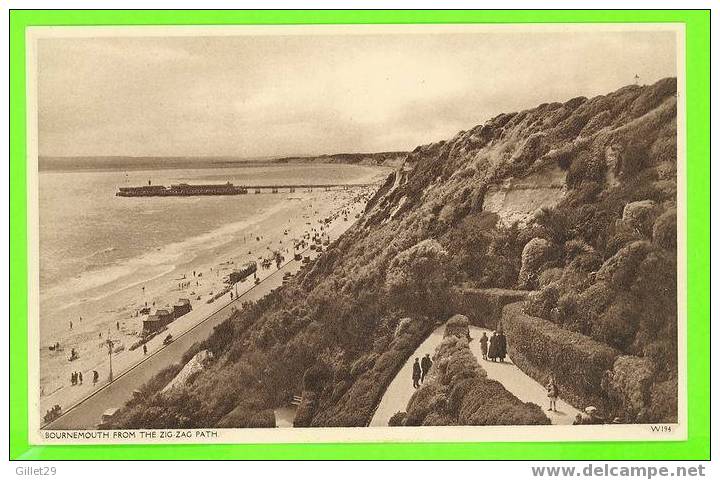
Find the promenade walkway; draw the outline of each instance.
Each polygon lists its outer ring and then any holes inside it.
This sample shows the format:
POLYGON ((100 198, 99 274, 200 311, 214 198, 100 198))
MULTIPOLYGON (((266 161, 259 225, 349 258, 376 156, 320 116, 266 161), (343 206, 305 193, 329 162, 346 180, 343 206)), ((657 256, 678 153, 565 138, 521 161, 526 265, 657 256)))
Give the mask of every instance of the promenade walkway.
MULTIPOLYGON (((206 318, 183 332, 173 332, 174 341, 166 346, 161 346, 146 357, 140 357, 140 361, 119 373, 112 382, 88 392, 88 396, 66 409, 62 416, 41 428, 50 430, 77 429, 92 429, 96 428, 104 411, 110 408, 123 406, 125 402, 131 398, 134 392, 163 369, 181 360, 184 353, 195 343, 206 339, 212 332, 214 328, 228 318, 235 308, 241 310, 243 302, 258 300, 282 284, 283 274, 287 272, 295 273, 302 268, 302 263, 293 259, 288 261, 278 269, 265 276, 259 284, 253 286, 245 293, 231 302, 228 293, 211 304, 201 306, 205 308, 215 308, 206 318)), ((351 226, 353 222, 339 222, 328 233, 331 239, 335 240, 351 226)), ((308 248, 303 252, 303 256, 316 257, 318 253, 308 248)), ((160 335, 153 340, 161 342, 165 335, 160 335)))

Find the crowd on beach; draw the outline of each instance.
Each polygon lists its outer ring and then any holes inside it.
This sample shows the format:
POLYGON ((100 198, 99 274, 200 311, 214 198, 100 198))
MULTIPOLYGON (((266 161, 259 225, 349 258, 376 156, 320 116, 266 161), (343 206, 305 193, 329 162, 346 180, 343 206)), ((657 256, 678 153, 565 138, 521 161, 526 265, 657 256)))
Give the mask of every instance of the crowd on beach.
MULTIPOLYGON (((304 230, 297 220, 287 220, 292 227, 281 227, 278 237, 269 236, 270 231, 259 233, 248 233, 241 237, 243 251, 241 256, 247 255, 257 260, 258 271, 252 275, 252 281, 256 284, 262 280, 259 270, 270 270, 274 267, 281 268, 288 256, 297 259, 297 254, 312 245, 314 250, 323 251, 322 247, 330 243, 330 225, 335 219, 346 221, 358 208, 362 209, 371 195, 369 191, 353 197, 348 203, 326 214, 312 203, 304 207, 307 213, 301 216, 307 220, 304 230)), ((66 362, 80 359, 82 371, 65 372, 62 376, 58 375, 56 383, 41 385, 40 396, 48 402, 60 400, 64 404, 90 390, 89 378, 92 372, 92 388, 98 383, 102 369, 92 370, 94 360, 103 361, 89 346, 86 321, 81 316, 79 325, 70 320, 66 325, 73 336, 82 339, 86 348, 72 349, 70 357, 63 355, 66 362), (65 390, 59 395, 55 394, 68 385, 73 388, 65 390)), ((111 356, 125 349, 123 342, 133 342, 132 338, 142 337, 128 349, 142 348, 142 356, 148 356, 148 338, 142 336, 142 324, 135 319, 150 314, 153 308, 159 308, 164 302, 162 297, 147 298, 146 285, 141 285, 142 300, 129 311, 129 323, 112 320, 118 335, 111 356)), ((200 300, 202 296, 215 297, 224 287, 222 277, 224 271, 235 266, 222 263, 206 270, 189 270, 173 280, 173 292, 184 292, 191 300, 200 300)), ((59 403, 57 407, 46 410, 45 421, 51 421, 61 415, 59 403)), ((53 352, 61 351, 60 342, 54 340, 46 349, 53 352)), ((227 289, 231 301, 237 300, 241 293, 234 289, 227 289)), ((103 340, 105 330, 103 326, 93 334, 103 340)), ((100 341, 99 349, 108 349, 107 341, 100 341)), ((234 258, 226 263, 235 264, 239 258, 234 258)), ((157 290, 152 285, 148 285, 147 291, 157 290)), ((128 362, 120 360, 120 369, 128 362)), ((110 329, 106 332, 109 338, 110 329)), ((70 341, 65 339, 64 345, 70 341)))

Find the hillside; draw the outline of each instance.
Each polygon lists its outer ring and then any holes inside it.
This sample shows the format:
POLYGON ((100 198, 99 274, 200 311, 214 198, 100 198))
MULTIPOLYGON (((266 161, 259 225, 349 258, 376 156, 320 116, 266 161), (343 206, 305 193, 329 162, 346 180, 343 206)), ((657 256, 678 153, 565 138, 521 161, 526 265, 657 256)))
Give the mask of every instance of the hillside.
POLYGON ((308 156, 286 157, 274 160, 274 163, 334 163, 396 167, 401 166, 408 152, 378 152, 376 153, 349 153, 331 154, 315 156, 308 156))
POLYGON ((676 200, 676 79, 665 79, 651 86, 627 86, 607 95, 543 104, 529 110, 502 114, 451 139, 418 147, 405 156, 402 167, 387 179, 357 224, 288 284, 225 322, 209 339, 186 354, 186 362, 203 349, 211 351, 213 361, 170 397, 159 392, 183 367, 173 366, 145 386, 142 394, 124 408, 114 425, 129 428, 225 426, 229 427, 273 426, 272 409, 287 403, 293 395, 304 394, 295 425, 330 426, 366 426, 385 389, 412 352, 435 327, 457 311, 457 289, 515 289, 532 291, 527 301, 496 308, 502 320, 487 317, 476 321, 506 329, 511 358, 523 371, 542 382, 552 372, 575 407, 584 408, 590 402, 624 422, 672 422, 677 416, 676 200))
POLYGON ((38 161, 38 167, 40 171, 110 171, 121 170, 126 171, 152 169, 224 168, 253 167, 257 166, 305 163, 320 163, 362 165, 394 167, 401 165, 408 152, 382 152, 378 153, 347 153, 310 156, 248 158, 228 157, 164 157, 142 156, 138 157, 120 156, 77 156, 73 157, 39 156, 38 161))

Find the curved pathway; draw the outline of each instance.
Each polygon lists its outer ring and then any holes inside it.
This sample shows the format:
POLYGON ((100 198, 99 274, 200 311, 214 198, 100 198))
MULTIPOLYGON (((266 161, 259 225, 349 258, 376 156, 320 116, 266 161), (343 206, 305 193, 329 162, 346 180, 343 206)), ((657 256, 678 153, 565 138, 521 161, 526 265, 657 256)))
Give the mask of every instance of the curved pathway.
POLYGON ((413 386, 412 373, 412 369, 415 358, 421 358, 427 353, 433 355, 437 346, 441 343, 445 329, 444 324, 434 330, 409 358, 406 363, 391 382, 381 400, 369 425, 387 427, 390 419, 395 413, 406 410, 408 402, 415 390, 413 386))
MULTIPOLYGON (((576 415, 579 411, 561 399, 557 401, 557 412, 547 411, 548 403, 547 393, 545 387, 527 375, 508 359, 504 362, 494 362, 483 360, 480 351, 480 345, 478 340, 484 331, 490 336, 492 331, 478 327, 470 326, 471 339, 470 348, 480 364, 487 373, 487 377, 500 382, 511 393, 524 402, 532 402, 539 405, 550 419, 552 424, 572 424, 576 415)), ((395 413, 401 411, 406 411, 408 402, 415 390, 412 383, 412 366, 416 357, 420 358, 427 353, 434 354, 435 349, 443 339, 445 323, 433 331, 430 335, 410 357, 391 383, 383 396, 369 426, 388 426, 388 422, 395 413)))
POLYGON ((484 331, 490 337, 492 330, 471 326, 470 331, 471 339, 470 348, 483 369, 487 372, 487 377, 500 382, 511 393, 523 402, 532 402, 542 407, 552 424, 572 424, 579 411, 559 398, 556 403, 557 412, 551 412, 546 410, 549 404, 545 387, 527 375, 515 365, 507 356, 505 362, 494 362, 482 359, 479 340, 484 331))

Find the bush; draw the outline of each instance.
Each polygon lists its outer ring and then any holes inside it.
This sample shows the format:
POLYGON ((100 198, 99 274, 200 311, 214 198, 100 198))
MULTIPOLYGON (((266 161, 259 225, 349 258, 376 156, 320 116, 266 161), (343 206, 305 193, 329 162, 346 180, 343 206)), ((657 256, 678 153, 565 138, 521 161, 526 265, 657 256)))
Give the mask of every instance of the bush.
POLYGON ((404 412, 397 412, 389 419, 388 424, 389 426, 393 427, 400 426, 404 426, 407 414, 403 411, 404 412))
POLYGON ((624 247, 604 263, 598 272, 596 278, 600 281, 604 281, 613 288, 618 290, 629 289, 635 278, 639 265, 651 250, 651 244, 646 241, 636 241, 624 247))
POLYGON ((371 352, 359 358, 353 363, 351 367, 350 372, 351 377, 355 378, 364 373, 373 367, 376 361, 379 357, 379 353, 371 352))
POLYGON ((560 291, 557 283, 550 283, 544 287, 539 291, 531 293, 528 298, 525 308, 525 312, 529 315, 549 319, 552 309, 556 308, 560 294, 560 291))
POLYGON ((648 238, 652 235, 653 225, 659 214, 659 209, 656 203, 651 200, 641 200, 627 203, 623 209, 622 220, 641 233, 644 237, 648 238))
POLYGON ((573 189, 579 186, 584 182, 593 182, 601 184, 604 183, 607 167, 603 156, 595 155, 587 151, 583 151, 576 155, 570 166, 569 170, 566 177, 566 183, 569 188, 573 189))
POLYGON ((541 272, 547 264, 555 259, 556 253, 555 246, 547 240, 542 238, 533 238, 524 247, 522 253, 522 264, 518 279, 518 286, 522 289, 533 289, 537 287, 538 277, 541 272))
POLYGON ((506 390, 501 383, 494 380, 484 379, 476 379, 472 384, 468 392, 461 403, 459 412, 458 423, 464 425, 547 425, 551 423, 549 418, 545 415, 541 407, 533 403, 523 402, 506 390))
POLYGON ((330 378, 330 373, 325 365, 320 363, 317 363, 308 369, 307 369, 303 377, 303 387, 305 391, 320 392, 325 384, 330 378))
POLYGON ((618 172, 621 178, 627 178, 636 175, 646 166, 647 160, 647 152, 648 148, 645 144, 638 142, 630 142, 625 148, 622 154, 621 160, 618 164, 618 172))
POLYGON ((469 321, 467 317, 463 315, 457 314, 454 315, 447 321, 444 334, 444 337, 453 336, 460 338, 470 339, 469 328, 469 321))
POLYGON ((653 242, 663 248, 674 251, 676 249, 677 235, 677 218, 675 209, 671 209, 666 211, 658 217, 653 226, 652 233, 653 242))
POLYGON ((648 420, 648 405, 650 401, 650 389, 653 383, 655 373, 651 362, 644 358, 626 355, 617 357, 612 370, 607 375, 602 387, 608 392, 613 404, 612 416, 619 416, 624 423, 641 423, 648 420))
POLYGON ((410 313, 444 316, 449 295, 449 283, 448 254, 436 240, 425 240, 402 252, 395 256, 390 263, 386 276, 385 282, 388 299, 402 309, 410 313))

